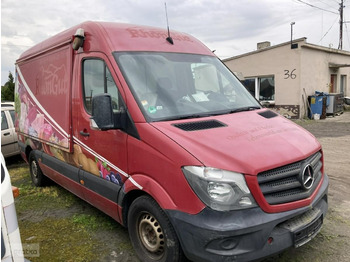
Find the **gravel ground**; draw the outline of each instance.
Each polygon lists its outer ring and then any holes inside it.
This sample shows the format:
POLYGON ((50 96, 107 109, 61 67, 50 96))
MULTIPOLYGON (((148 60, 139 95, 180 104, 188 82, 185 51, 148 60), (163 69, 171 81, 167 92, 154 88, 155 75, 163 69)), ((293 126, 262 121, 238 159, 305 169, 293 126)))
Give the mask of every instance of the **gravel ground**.
POLYGON ((350 261, 350 253, 348 249, 350 244, 350 148, 350 111, 347 111, 340 115, 316 121, 312 120, 298 120, 297 123, 312 133, 319 141, 323 148, 325 160, 325 170, 330 179, 329 194, 329 209, 322 230, 314 239, 304 246, 297 249, 290 249, 279 255, 266 261, 318 261, 326 262, 331 261, 346 262, 350 261))

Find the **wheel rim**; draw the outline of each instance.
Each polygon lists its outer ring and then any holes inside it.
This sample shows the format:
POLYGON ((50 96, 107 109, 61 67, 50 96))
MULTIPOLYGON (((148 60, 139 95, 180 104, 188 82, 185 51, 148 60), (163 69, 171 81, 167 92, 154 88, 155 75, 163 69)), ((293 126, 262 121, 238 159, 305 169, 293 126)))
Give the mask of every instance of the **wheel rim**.
POLYGON ((147 213, 140 215, 138 230, 141 241, 143 245, 150 254, 154 257, 158 259, 163 256, 164 252, 165 244, 165 240, 164 236, 163 231, 159 223, 155 218, 155 217, 148 213, 147 213))
POLYGON ((32 161, 31 168, 32 173, 33 177, 37 179, 38 177, 38 170, 37 163, 34 161, 32 161))

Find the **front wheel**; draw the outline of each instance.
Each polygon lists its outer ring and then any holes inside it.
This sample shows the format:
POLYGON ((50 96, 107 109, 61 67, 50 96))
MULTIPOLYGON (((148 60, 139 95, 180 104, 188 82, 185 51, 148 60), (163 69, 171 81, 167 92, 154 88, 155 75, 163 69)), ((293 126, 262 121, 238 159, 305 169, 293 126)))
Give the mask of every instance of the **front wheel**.
POLYGON ((137 254, 141 261, 150 262, 182 261, 183 257, 183 253, 177 236, 171 224, 163 210, 159 206, 154 199, 148 196, 141 196, 134 201, 131 205, 128 214, 128 228, 130 239, 137 254))

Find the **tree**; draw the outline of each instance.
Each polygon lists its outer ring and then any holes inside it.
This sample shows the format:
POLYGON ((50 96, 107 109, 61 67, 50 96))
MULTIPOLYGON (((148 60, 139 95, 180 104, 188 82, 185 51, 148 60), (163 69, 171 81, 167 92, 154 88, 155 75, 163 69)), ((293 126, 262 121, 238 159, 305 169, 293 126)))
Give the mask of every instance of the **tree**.
POLYGON ((11 72, 9 72, 8 80, 3 87, 2 85, 1 88, 1 101, 14 101, 14 91, 15 87, 14 78, 11 72))

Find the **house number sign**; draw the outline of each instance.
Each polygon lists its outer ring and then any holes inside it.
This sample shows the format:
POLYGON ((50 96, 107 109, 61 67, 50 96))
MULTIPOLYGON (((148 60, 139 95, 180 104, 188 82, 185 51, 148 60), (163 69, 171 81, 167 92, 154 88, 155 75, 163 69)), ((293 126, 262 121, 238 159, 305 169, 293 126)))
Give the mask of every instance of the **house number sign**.
POLYGON ((294 70, 289 71, 291 70, 284 70, 284 77, 285 75, 284 79, 296 79, 297 75, 295 73, 296 69, 292 69, 294 70))

